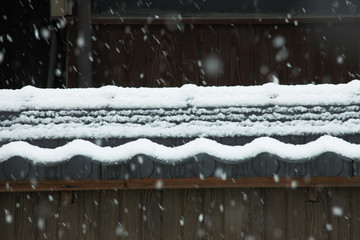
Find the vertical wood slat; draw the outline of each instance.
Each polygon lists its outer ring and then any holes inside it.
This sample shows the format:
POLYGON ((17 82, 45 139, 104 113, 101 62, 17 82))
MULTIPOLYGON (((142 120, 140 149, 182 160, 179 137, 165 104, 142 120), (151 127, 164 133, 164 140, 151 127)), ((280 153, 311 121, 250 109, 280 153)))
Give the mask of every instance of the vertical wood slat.
POLYGON ((137 190, 124 190, 120 192, 120 197, 122 200, 122 209, 120 209, 121 221, 124 227, 124 231, 126 231, 126 235, 120 239, 140 239, 143 219, 143 212, 141 204, 141 191, 137 190))
POLYGON ((287 189, 286 192, 287 197, 286 212, 287 216, 286 227, 287 231, 286 239, 297 240, 307 239, 308 237, 307 230, 306 226, 310 223, 307 221, 306 210, 305 212, 307 199, 306 198, 307 195, 305 189, 287 189))
POLYGON ((99 191, 83 191, 78 193, 78 198, 79 203, 78 214, 78 220, 80 224, 78 230, 78 239, 91 240, 99 240, 99 191))
POLYGON ((79 198, 74 198, 74 202, 67 205, 61 204, 67 197, 57 192, 9 193, 0 195, 1 222, 7 226, 2 228, 2 238, 11 240, 13 235, 17 239, 49 239, 77 239, 76 234, 81 239, 116 239, 120 237, 125 239, 182 239, 204 238, 209 239, 309 239, 359 239, 360 213, 359 207, 360 195, 359 188, 330 188, 322 189, 319 193, 319 201, 309 201, 304 188, 293 189, 206 189, 196 190, 192 189, 164 190, 162 194, 157 190, 151 190, 146 193, 142 190, 108 191, 99 193, 98 191, 76 192, 79 198), (9 226, 5 220, 5 208, 13 215, 13 222, 9 226), (343 215, 336 216, 333 207, 338 207, 342 210, 343 215), (97 208, 93 201, 100 197, 97 208), (203 222, 199 221, 199 214, 203 214, 203 222), (184 216, 184 228, 179 224, 184 216), (82 224, 87 227, 84 235, 82 224), (223 204, 224 211, 222 214, 221 204, 223 204), (123 205, 120 199, 125 200, 123 205))
POLYGON ((220 239, 224 238, 223 219, 224 210, 223 195, 223 189, 204 189, 204 227, 206 239, 220 239))
POLYGON ((269 188, 271 189, 266 189, 266 232, 265 239, 281 239, 285 238, 286 234, 286 198, 285 189, 275 189, 269 188))
POLYGON ((76 239, 77 237, 77 232, 80 231, 79 224, 78 210, 79 206, 78 201, 77 195, 72 192, 61 192, 59 198, 59 217, 58 238, 59 240, 76 239))
POLYGON ((141 205, 143 206, 143 214, 141 235, 140 239, 144 239, 155 240, 162 238, 162 213, 163 209, 162 202, 162 192, 158 190, 154 190, 150 189, 151 190, 147 190, 141 191, 142 193, 141 205))
POLYGON ((358 188, 352 188, 348 191, 350 191, 350 195, 351 213, 351 239, 353 240, 360 239, 360 203, 360 189, 358 188))
POLYGON ((0 225, 2 230, 1 231, 1 237, 5 239, 11 239, 14 237, 15 231, 15 215, 16 207, 15 209, 16 198, 16 194, 14 193, 1 193, 0 196, 0 225))
POLYGON ((127 236, 120 222, 120 210, 122 202, 119 198, 119 191, 100 191, 100 200, 99 205, 100 203, 99 230, 99 239, 118 239, 122 236, 127 236))
POLYGON ((329 222, 329 214, 328 210, 329 210, 327 199, 327 191, 328 190, 324 189, 323 190, 318 192, 319 200, 318 202, 307 202, 306 207, 306 213, 308 221, 307 228, 307 232, 309 237, 311 237, 315 239, 330 239, 329 232, 327 229, 329 222))
POLYGON ((197 189, 185 189, 184 192, 184 239, 200 239, 205 236, 205 231, 202 224, 201 219, 203 221, 204 212, 203 211, 203 198, 202 191, 197 189))
POLYGON ((350 207, 349 189, 330 188, 328 200, 329 201, 330 221, 332 227, 332 231, 329 230, 331 239, 350 239, 351 232, 350 231, 351 224, 350 207))
POLYGON ((267 207, 266 202, 266 189, 240 189, 243 196, 244 201, 245 205, 245 223, 244 236, 250 238, 261 239, 265 239, 265 233, 266 235, 265 228, 266 222, 265 220, 267 207))
POLYGON ((15 224, 17 231, 15 231, 15 239, 22 239, 25 235, 29 239, 36 239, 37 229, 37 224, 35 216, 36 216, 36 205, 38 201, 39 194, 38 192, 30 193, 25 192, 21 193, 17 193, 16 201, 19 203, 19 207, 16 210, 15 220, 15 224))
POLYGON ((34 216, 37 226, 36 239, 55 239, 58 237, 58 233, 59 211, 58 213, 59 205, 59 192, 39 192, 39 197, 35 207, 36 211, 34 216))
POLYGON ((183 223, 184 219, 183 214, 183 208, 182 199, 184 190, 178 189, 175 190, 171 189, 167 189, 163 191, 163 207, 164 209, 162 225, 163 233, 163 239, 172 239, 176 240, 179 239, 183 239, 183 223))
POLYGON ((229 189, 224 189, 224 206, 225 210, 224 217, 224 221, 223 226, 224 224, 225 239, 242 239, 242 236, 244 236, 245 222, 245 216, 247 209, 248 211, 248 206, 246 206, 243 198, 243 194, 241 193, 241 189, 229 189))

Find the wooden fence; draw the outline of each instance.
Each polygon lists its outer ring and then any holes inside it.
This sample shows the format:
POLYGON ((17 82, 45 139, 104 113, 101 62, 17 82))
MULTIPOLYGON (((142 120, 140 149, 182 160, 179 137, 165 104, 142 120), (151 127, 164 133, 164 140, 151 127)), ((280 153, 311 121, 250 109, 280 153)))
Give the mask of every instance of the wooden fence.
POLYGON ((299 188, 295 189, 287 188, 227 188, 223 189, 117 190, 110 190, 62 192, 34 192, 0 193, 0 215, 1 239, 153 239, 290 239, 360 239, 360 188, 334 188, 312 189, 299 188))

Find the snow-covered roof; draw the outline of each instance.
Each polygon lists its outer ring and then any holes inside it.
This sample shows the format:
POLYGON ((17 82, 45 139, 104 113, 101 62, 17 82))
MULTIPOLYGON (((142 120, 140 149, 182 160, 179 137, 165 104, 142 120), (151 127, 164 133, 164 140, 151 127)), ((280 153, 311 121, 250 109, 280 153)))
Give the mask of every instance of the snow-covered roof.
MULTIPOLYGON (((219 168, 226 169, 228 176, 259 176, 277 174, 289 176, 294 166, 309 167, 305 175, 327 175, 326 171, 322 173, 322 162, 332 161, 333 174, 344 175, 353 174, 353 167, 360 159, 360 81, 356 80, 346 84, 339 84, 283 86, 273 84, 245 87, 200 87, 189 85, 179 88, 152 89, 148 88, 125 88, 110 86, 94 89, 40 89, 28 87, 18 90, 0 90, 0 168, 12 169, 17 166, 6 167, 12 162, 43 164, 68 164, 75 161, 86 162, 100 166, 99 171, 103 171, 101 166, 112 163, 123 164, 122 177, 127 177, 134 171, 133 164, 141 166, 145 160, 154 169, 156 165, 166 169, 173 164, 174 169, 163 171, 181 172, 182 164, 191 165, 190 170, 197 176, 202 174, 196 165, 201 158, 204 163, 201 168, 209 169, 207 176, 216 175, 219 168), (228 167, 236 165, 235 170, 228 167)), ((159 177, 164 176, 154 170, 147 171, 139 177, 159 177)), ((69 167, 61 167, 62 171, 66 172, 69 167)), ((30 166, 26 177, 31 175, 30 166)), ((192 175, 184 170, 187 177, 192 175)))
POLYGON ((69 139, 80 138, 89 138, 93 139, 106 138, 199 137, 298 135, 305 135, 312 134, 337 136, 347 134, 354 134, 360 132, 360 81, 353 81, 347 84, 332 85, 328 84, 323 85, 284 86, 273 84, 267 84, 262 86, 242 87, 200 87, 189 85, 179 88, 164 88, 160 89, 144 88, 125 88, 110 86, 94 89, 38 89, 31 87, 26 87, 20 90, 0 90, 0 140, 52 139, 63 138, 69 139))

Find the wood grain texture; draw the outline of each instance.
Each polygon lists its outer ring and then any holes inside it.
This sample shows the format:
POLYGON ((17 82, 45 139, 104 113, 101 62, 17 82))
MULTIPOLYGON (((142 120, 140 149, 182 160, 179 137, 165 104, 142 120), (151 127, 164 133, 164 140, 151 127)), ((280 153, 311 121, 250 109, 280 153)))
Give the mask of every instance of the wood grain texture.
POLYGON ((164 207, 163 216, 163 225, 162 229, 163 233, 163 239, 183 239, 183 223, 184 219, 183 212, 184 207, 182 202, 184 190, 176 189, 167 189, 163 191, 163 209, 164 207), (166 224, 172 227, 166 227, 165 224, 166 224))
POLYGON ((351 188, 350 190, 349 188, 350 194, 351 214, 351 240, 360 239, 360 203, 360 192, 358 188, 351 188))
POLYGON ((58 237, 59 209, 59 196, 60 196, 58 192, 41 192, 37 194, 39 195, 38 201, 34 207, 35 209, 35 214, 34 218, 37 225, 36 239, 55 239, 58 237))
POLYGON ((15 212, 16 194, 14 193, 1 193, 0 196, 0 225, 2 230, 1 233, 1 237, 5 239, 11 239, 14 237, 15 233, 15 212))
POLYGON ((286 214, 286 195, 284 189, 274 189, 270 188, 265 190, 266 218, 266 224, 265 239, 284 239, 287 233, 286 224, 287 217, 286 214))
POLYGON ((225 235, 224 234, 224 210, 223 193, 223 189, 204 189, 204 226, 206 239, 223 239, 225 235))
POLYGON ((142 227, 140 239, 145 239, 154 240, 162 238, 162 221, 163 223, 162 214, 163 209, 162 196, 162 192, 159 190, 153 190, 152 189, 148 190, 142 191, 142 197, 141 201, 142 209, 142 227))
POLYGON ((36 239, 38 228, 36 208, 38 202, 39 196, 39 192, 35 192, 31 193, 16 193, 16 204, 18 204, 18 207, 16 207, 15 220, 16 229, 15 234, 15 239, 23 239, 25 235, 27 239, 36 239))
MULTIPOLYGON (((359 48, 360 30, 355 22, 329 24, 319 23, 307 24, 298 20, 298 24, 242 24, 200 24, 196 25, 180 24, 148 25, 127 25, 97 24, 93 25, 95 40, 93 44, 93 70, 94 86, 113 85, 131 87, 177 87, 187 83, 214 86, 249 85, 262 84, 273 80, 272 75, 277 76, 281 84, 332 83, 348 82, 358 76, 359 68, 359 48), (216 56, 223 65, 223 69, 213 74, 208 74, 205 67, 206 59, 212 55, 216 56), (285 43, 281 46, 275 46, 274 42, 277 37, 282 37, 285 43)), ((77 26, 68 28, 67 67, 67 87, 76 87, 78 80, 77 65, 76 60, 78 51, 76 46, 77 26)))
POLYGON ((99 239, 99 191, 83 191, 78 193, 79 208, 78 209, 78 220, 80 225, 78 231, 78 239, 96 240, 99 239))
MULTIPOLYGON (((79 180, 39 181, 36 189, 32 188, 31 181, 14 181, 10 182, 6 181, 0 182, 0 192, 29 192, 52 191, 67 191, 90 190, 138 189, 154 189, 158 180, 153 178, 138 179, 121 180, 79 180)), ((241 178, 234 178, 223 180, 219 178, 210 177, 203 180, 195 178, 162 179, 163 185, 163 189, 196 188, 278 188, 291 187, 291 183, 292 179, 283 177, 279 178, 279 181, 274 181, 274 177, 265 178, 261 177, 241 178)), ((296 178, 298 188, 299 187, 360 187, 360 177, 312 177, 311 179, 307 178, 296 178)))
POLYGON ((203 221, 204 212, 203 205, 203 200, 204 200, 202 191, 197 189, 186 189, 183 196, 184 208, 184 239, 200 239, 205 237, 205 231, 203 221))
POLYGON ((266 235, 266 214, 267 206, 265 202, 266 200, 266 190, 262 189, 258 189, 241 189, 241 193, 245 204, 245 223, 244 236, 251 239, 251 238, 260 239, 264 239, 266 235))
POLYGON ((99 215, 100 213, 99 220, 99 239, 120 239, 121 236, 126 236, 126 235, 120 222, 120 210, 122 206, 122 202, 119 196, 119 192, 114 190, 113 191, 109 190, 110 191, 100 191, 100 199, 99 206, 100 210, 99 215))
POLYGON ((307 229, 306 227, 309 223, 307 219, 306 213, 305 208, 306 210, 307 194, 304 188, 298 189, 291 189, 285 190, 287 195, 286 210, 286 235, 285 239, 294 240, 308 239, 307 229))
POLYGON ((307 228, 308 236, 317 239, 330 239, 329 229, 331 229, 329 212, 329 208, 327 198, 327 189, 321 189, 318 194, 319 196, 319 202, 307 202, 306 207, 306 213, 308 221, 307 228))
POLYGON ((329 212, 330 218, 330 223, 332 226, 332 231, 330 231, 330 235, 331 239, 351 239, 351 230, 350 232, 351 224, 350 201, 349 189, 330 188, 328 192, 328 199, 329 203, 328 203, 330 214, 329 212))
POLYGON ((225 239, 242 239, 242 236, 244 236, 245 226, 245 214, 249 207, 245 203, 241 189, 235 189, 226 188, 224 191, 224 221, 223 223, 225 235, 225 239))
POLYGON ((124 231, 127 233, 121 239, 140 239, 142 227, 143 219, 143 207, 141 204, 141 192, 136 190, 127 190, 119 192, 122 199, 122 208, 120 213, 121 217, 121 222, 124 227, 124 231))
POLYGON ((77 239, 77 234, 81 226, 79 222, 78 210, 79 206, 78 194, 71 191, 64 191, 59 193, 59 215, 58 238, 60 240, 73 239, 77 239))

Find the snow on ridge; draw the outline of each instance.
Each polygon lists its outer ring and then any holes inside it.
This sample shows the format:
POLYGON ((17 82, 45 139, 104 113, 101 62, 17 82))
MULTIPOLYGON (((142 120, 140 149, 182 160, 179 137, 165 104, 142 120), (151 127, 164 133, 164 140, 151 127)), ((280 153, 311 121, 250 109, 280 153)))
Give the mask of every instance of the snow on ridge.
POLYGON ((34 109, 38 110, 43 109, 51 110, 64 109, 96 109, 119 108, 180 108, 189 106, 200 107, 248 106, 285 105, 283 106, 296 105, 337 105, 360 104, 360 80, 354 80, 346 84, 297 85, 279 85, 272 83, 265 84, 261 86, 210 87, 200 87, 193 85, 185 85, 179 88, 127 88, 111 86, 107 86, 99 88, 75 89, 41 89, 29 86, 23 88, 18 90, 0 90, 0 111, 18 111, 28 109, 34 109))
POLYGON ((299 162, 309 161, 325 152, 332 152, 353 160, 360 161, 360 145, 347 142, 342 139, 330 136, 323 136, 312 142, 301 145, 288 144, 269 137, 260 137, 243 146, 229 146, 220 144, 215 141, 203 138, 199 138, 178 147, 167 147, 153 142, 147 139, 140 139, 115 147, 100 147, 88 141, 82 140, 75 140, 63 146, 53 149, 41 148, 22 141, 9 143, 0 147, 0 161, 5 161, 14 156, 19 156, 30 160, 35 163, 53 163, 65 161, 76 155, 82 155, 101 162, 111 162, 126 161, 139 154, 145 154, 165 163, 172 163, 182 161, 201 153, 205 153, 223 160, 234 162, 244 161, 265 152, 276 155, 279 157, 288 161, 299 162))

